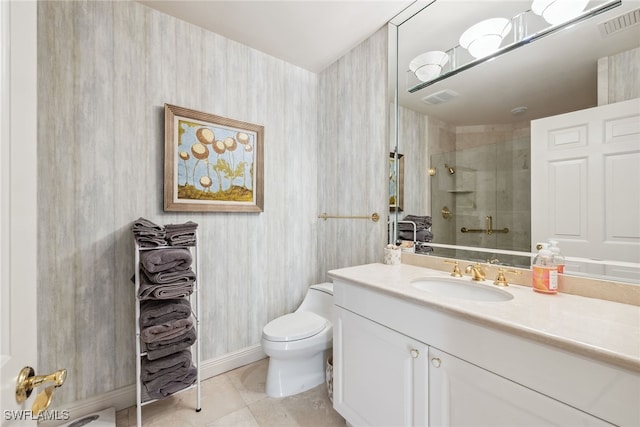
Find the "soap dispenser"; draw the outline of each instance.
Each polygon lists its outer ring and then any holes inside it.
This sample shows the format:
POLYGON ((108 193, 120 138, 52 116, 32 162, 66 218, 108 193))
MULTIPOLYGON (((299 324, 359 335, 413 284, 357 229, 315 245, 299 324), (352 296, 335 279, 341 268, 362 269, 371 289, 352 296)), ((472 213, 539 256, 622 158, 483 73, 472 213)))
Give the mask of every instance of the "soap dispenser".
POLYGON ((558 274, 563 274, 565 265, 565 258, 562 254, 559 248, 557 240, 549 239, 548 241, 550 250, 553 254, 557 268, 558 274))
POLYGON ((558 271, 553 252, 551 251, 548 243, 542 243, 540 249, 533 262, 532 269, 532 286, 534 291, 549 294, 553 294, 557 293, 558 275, 558 271))

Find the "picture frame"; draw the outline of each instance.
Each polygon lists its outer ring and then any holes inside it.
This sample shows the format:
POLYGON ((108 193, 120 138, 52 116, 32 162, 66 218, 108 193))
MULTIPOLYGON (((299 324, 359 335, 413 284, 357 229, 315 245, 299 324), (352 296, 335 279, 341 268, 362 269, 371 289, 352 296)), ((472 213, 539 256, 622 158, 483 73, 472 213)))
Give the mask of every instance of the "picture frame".
POLYGON ((396 157, 396 153, 390 151, 389 168, 389 205, 390 211, 403 211, 404 180, 404 155, 397 153, 397 159, 396 157))
POLYGON ((264 205, 263 180, 264 132, 263 126, 206 113, 169 104, 164 104, 165 124, 164 204, 164 211, 215 212, 262 212, 264 205))

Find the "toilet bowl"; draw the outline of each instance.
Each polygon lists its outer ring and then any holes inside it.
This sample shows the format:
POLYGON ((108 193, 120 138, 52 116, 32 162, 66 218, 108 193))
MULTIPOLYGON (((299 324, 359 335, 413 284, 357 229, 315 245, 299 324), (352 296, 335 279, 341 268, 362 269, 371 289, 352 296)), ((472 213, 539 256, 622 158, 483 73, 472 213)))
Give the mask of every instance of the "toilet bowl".
POLYGON ((265 354, 270 357, 269 361, 266 385, 266 394, 271 397, 283 397, 301 393, 325 382, 325 364, 333 343, 332 323, 333 303, 333 283, 323 283, 310 287, 300 307, 294 312, 277 318, 268 323, 263 329, 262 340, 262 347, 265 354))

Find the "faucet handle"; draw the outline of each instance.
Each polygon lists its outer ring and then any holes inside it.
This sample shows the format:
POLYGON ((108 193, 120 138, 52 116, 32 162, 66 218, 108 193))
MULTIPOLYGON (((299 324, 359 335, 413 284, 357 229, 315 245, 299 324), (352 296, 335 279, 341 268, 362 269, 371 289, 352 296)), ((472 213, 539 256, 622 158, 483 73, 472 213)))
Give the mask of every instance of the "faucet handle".
POLYGON ((460 270, 458 261, 454 261, 444 260, 445 263, 450 263, 454 264, 454 266, 453 270, 450 275, 454 277, 463 277, 463 275, 460 270))
POLYGON ((504 287, 505 287, 509 286, 506 278, 505 275, 506 272, 517 274, 520 274, 520 272, 515 270, 505 270, 504 268, 500 267, 498 270, 498 274, 493 284, 497 286, 504 287))
POLYGON ((503 268, 499 268, 498 270, 498 274, 493 284, 497 286, 503 287, 507 287, 508 283, 504 274, 505 270, 503 268))

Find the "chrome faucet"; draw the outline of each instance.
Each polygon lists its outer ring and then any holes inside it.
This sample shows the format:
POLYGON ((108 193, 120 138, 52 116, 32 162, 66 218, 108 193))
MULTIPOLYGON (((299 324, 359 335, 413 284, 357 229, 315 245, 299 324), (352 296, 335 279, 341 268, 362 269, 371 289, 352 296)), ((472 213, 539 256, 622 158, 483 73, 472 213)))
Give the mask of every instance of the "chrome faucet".
POLYGON ((477 264, 469 265, 465 268, 465 273, 473 275, 472 276, 472 280, 475 281, 484 281, 485 279, 485 273, 481 265, 476 263, 477 264))

